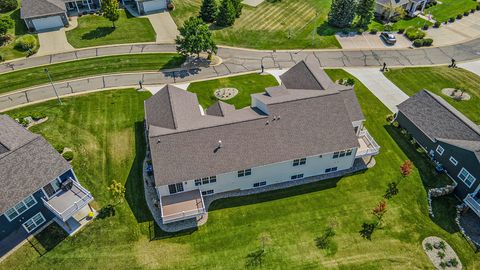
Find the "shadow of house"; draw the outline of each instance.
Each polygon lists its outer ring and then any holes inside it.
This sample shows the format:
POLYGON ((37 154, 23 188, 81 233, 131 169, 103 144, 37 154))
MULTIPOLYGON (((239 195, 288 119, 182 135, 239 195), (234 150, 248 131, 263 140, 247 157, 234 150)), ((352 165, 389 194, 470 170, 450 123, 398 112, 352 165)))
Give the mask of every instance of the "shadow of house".
POLYGON ((20 9, 18 9, 11 13, 9 17, 14 21, 15 25, 14 30, 14 34, 18 36, 18 35, 22 35, 27 34, 29 33, 28 29, 23 21, 20 17, 20 9))
POLYGON ((160 240, 165 239, 182 236, 190 235, 197 231, 198 229, 197 227, 189 229, 176 232, 166 232, 161 229, 154 221, 150 222, 149 223, 149 231, 150 241, 160 240))
POLYGON ((459 232, 459 228, 455 221, 456 215, 456 206, 462 203, 452 194, 441 197, 433 198, 432 201, 432 207, 434 211, 435 216, 431 219, 439 226, 446 231, 451 234, 459 232))
POLYGON ((135 122, 135 157, 126 182, 125 185, 125 198, 138 223, 152 221, 153 219, 146 203, 145 199, 143 177, 143 163, 146 153, 146 146, 144 126, 143 122, 135 122))
POLYGON ((65 239, 69 236, 66 231, 63 229, 56 223, 54 222, 42 231, 36 235, 31 239, 28 240, 29 244, 34 248, 37 253, 41 256, 45 255, 49 251, 53 249, 65 239))
POLYGON ((111 27, 99 27, 89 32, 82 35, 82 39, 85 40, 91 40, 105 37, 109 35, 116 30, 115 28, 111 27))

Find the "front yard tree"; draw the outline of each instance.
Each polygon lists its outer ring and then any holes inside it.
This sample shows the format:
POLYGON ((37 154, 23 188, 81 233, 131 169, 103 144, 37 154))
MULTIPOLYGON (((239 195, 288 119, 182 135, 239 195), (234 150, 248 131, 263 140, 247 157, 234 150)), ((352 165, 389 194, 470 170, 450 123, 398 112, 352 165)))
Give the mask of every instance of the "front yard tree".
POLYGON ((215 20, 217 16, 218 10, 217 0, 203 0, 202 5, 200 11, 200 16, 204 22, 210 23, 215 21, 215 20))
POLYGON ((209 53, 209 56, 217 51, 217 47, 214 41, 213 41, 211 32, 207 24, 204 23, 200 18, 194 17, 190 17, 179 30, 180 34, 181 35, 176 37, 177 50, 179 53, 186 56, 191 55, 195 55, 200 58, 200 53, 205 52, 209 53))
POLYGON ((374 11, 376 0, 360 0, 357 4, 356 11, 356 13, 359 18, 358 25, 361 27, 367 27, 372 19, 374 15, 374 11))
POLYGON ((0 37, 1 37, 7 34, 8 30, 14 26, 14 22, 13 21, 10 17, 5 16, 1 16, 3 17, 0 17, 0 37))
POLYGON ((102 11, 104 17, 111 21, 113 25, 113 28, 116 28, 115 23, 119 18, 120 17, 119 2, 118 0, 103 0, 102 3, 101 11, 102 11))
POLYGON ((0 0, 0 12, 5 13, 14 10, 18 7, 18 1, 16 0, 0 0))
POLYGON ((233 25, 235 21, 237 12, 234 5, 232 1, 236 1, 234 0, 222 0, 218 15, 216 20, 216 24, 219 26, 224 27, 233 25))
POLYGON ((332 26, 342 28, 350 27, 352 23, 355 16, 355 0, 333 0, 328 16, 328 23, 332 26))
POLYGON ((243 7, 243 3, 241 2, 244 0, 232 0, 233 5, 235 9, 236 14, 235 14, 237 19, 238 18, 241 16, 243 7))

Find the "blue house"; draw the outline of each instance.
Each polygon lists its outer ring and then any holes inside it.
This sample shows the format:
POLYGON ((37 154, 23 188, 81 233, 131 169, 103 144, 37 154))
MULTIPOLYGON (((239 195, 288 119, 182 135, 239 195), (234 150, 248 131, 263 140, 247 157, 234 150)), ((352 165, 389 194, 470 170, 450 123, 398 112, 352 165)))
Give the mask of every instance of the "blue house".
POLYGON ((40 231, 51 223, 56 222, 70 234, 79 228, 79 224, 88 218, 88 214, 92 211, 89 205, 93 198, 89 191, 82 187, 76 177, 71 165, 41 136, 30 132, 6 115, 0 115, 0 257, 2 257, 18 245, 23 243, 28 237, 40 231))

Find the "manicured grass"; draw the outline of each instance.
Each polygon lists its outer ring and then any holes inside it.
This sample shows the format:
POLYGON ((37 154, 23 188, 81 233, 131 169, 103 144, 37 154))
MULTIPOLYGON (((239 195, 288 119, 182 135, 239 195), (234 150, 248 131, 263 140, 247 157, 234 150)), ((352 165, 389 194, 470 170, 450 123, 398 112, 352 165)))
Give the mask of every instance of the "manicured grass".
POLYGON ((431 13, 434 19, 438 21, 443 22, 447 21, 450 17, 456 17, 458 14, 462 14, 466 11, 470 11, 471 9, 475 9, 476 5, 477 5, 477 1, 467 0, 441 0, 442 4, 438 4, 427 9, 425 11, 426 14, 431 13))
MULTIPOLYGON (((243 269, 247 261, 246 257, 265 243, 266 250, 261 269, 407 269, 426 269, 432 267, 421 246, 422 238, 433 235, 442 237, 454 248, 465 266, 472 270, 480 267, 480 255, 474 253, 456 230, 444 230, 444 222, 437 224, 428 217, 426 192, 421 180, 431 176, 428 169, 402 150, 402 144, 386 124, 385 116, 391 112, 357 80, 356 91, 366 119, 366 127, 382 148, 375 167, 363 172, 340 178, 262 194, 216 201, 210 209, 208 222, 197 230, 168 235, 151 226, 151 219, 145 206, 140 176, 140 165, 145 151, 142 126, 144 100, 149 94, 126 90, 105 92, 65 99, 66 106, 58 106, 54 101, 30 106, 16 111, 43 111, 50 117, 47 122, 33 128, 34 132, 42 132, 50 142, 58 141, 82 154, 72 163, 82 183, 94 193, 98 207, 108 205, 110 196, 106 188, 112 179, 125 183, 127 190, 126 202, 116 206, 114 216, 95 220, 76 236, 67 238, 41 257, 27 244, 0 264, 0 269, 68 269, 72 268, 99 269, 125 268, 142 269, 243 269), (383 227, 374 232, 371 240, 365 240, 359 234, 362 223, 372 221, 371 209, 381 200, 388 182, 399 181, 399 194, 389 200, 383 227), (314 239, 322 234, 327 224, 333 224, 336 234, 328 251, 317 249, 314 239), (412 175, 406 178, 400 176, 399 165, 408 158, 412 159, 416 167, 412 175)), ((328 70, 333 80, 350 76, 342 70, 328 70)), ((441 200, 438 209, 448 209, 453 201, 441 200)), ((446 226, 450 226, 451 218, 448 214, 446 226)))
POLYGON ((251 105, 251 94, 255 93, 264 92, 266 87, 276 86, 278 83, 274 77, 270 75, 262 75, 255 73, 256 74, 251 74, 217 79, 199 82, 195 82, 189 85, 188 91, 196 93, 200 104, 205 110, 218 100, 214 94, 215 89, 231 87, 238 89, 238 93, 234 98, 223 101, 233 105, 238 109, 251 105))
POLYGON ((468 71, 461 69, 453 69, 446 67, 421 67, 417 68, 410 68, 392 69, 384 74, 389 79, 407 94, 411 96, 422 89, 426 89, 440 96, 476 123, 480 125, 480 77, 468 71), (442 88, 456 88, 459 87, 464 87, 466 91, 472 98, 467 101, 457 101, 441 93, 442 88))
MULTIPOLYGON (((233 27, 218 29, 212 25, 214 39, 220 44, 232 46, 256 48, 257 49, 290 49, 294 48, 298 49, 305 48, 341 48, 338 42, 331 32, 324 29, 329 27, 325 25, 326 18, 331 4, 331 0, 306 0, 302 1, 294 0, 284 0, 273 2, 265 1, 255 8, 245 5, 241 17, 237 19, 233 27), (313 46, 312 45, 312 32, 319 32, 314 35, 313 46)), ((175 3, 176 9, 171 13, 177 25, 181 26, 185 20, 192 16, 197 16, 201 4, 201 0, 177 0, 175 3)))
POLYGON ((73 61, 32 68, 1 74, 0 75, 0 94, 20 89, 48 83, 48 78, 43 69, 48 68, 53 80, 58 81, 96 75, 134 71, 159 71, 157 70, 179 67, 184 61, 185 58, 173 53, 159 53, 157 54, 146 54, 130 55, 110 56, 73 61))
POLYGON ((66 32, 68 42, 75 48, 79 48, 106 45, 130 43, 153 42, 156 40, 156 34, 150 22, 147 18, 136 18, 132 16, 124 10, 120 10, 120 19, 115 23, 116 28, 112 28, 112 23, 104 17, 96 15, 87 15, 83 16, 78 19, 78 27, 70 31, 66 32))
MULTIPOLYGON (((13 59, 27 56, 28 52, 20 51, 14 48, 14 43, 15 39, 21 37, 22 35, 29 34, 26 26, 24 22, 20 17, 20 2, 19 6, 16 10, 6 13, 0 13, 0 16, 7 16, 11 18, 14 22, 14 26, 10 29, 9 29, 8 33, 14 36, 14 38, 11 42, 4 46, 0 46, 0 53, 4 58, 4 60, 9 60, 13 59)), ((38 40, 37 35, 34 35, 38 40)))

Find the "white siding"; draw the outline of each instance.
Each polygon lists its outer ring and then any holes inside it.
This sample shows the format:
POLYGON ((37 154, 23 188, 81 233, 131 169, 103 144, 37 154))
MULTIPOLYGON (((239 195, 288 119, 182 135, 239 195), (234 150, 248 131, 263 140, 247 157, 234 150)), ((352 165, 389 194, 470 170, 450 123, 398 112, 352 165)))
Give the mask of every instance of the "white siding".
MULTIPOLYGON (((188 191, 199 188, 204 191, 213 189, 215 193, 223 192, 241 189, 241 190, 253 188, 253 184, 257 182, 266 181, 268 185, 289 181, 292 175, 300 174, 304 174, 304 178, 324 174, 326 168, 338 167, 337 171, 348 169, 352 167, 355 159, 356 150, 355 148, 351 155, 333 159, 333 153, 323 154, 320 159, 319 155, 308 157, 305 165, 293 166, 293 160, 262 166, 252 168, 252 173, 250 176, 238 177, 237 171, 217 175, 217 182, 198 186, 195 187, 194 180, 184 181, 184 191, 188 191)), ((169 195, 168 185, 158 187, 158 193, 162 196, 169 195)), ((248 168, 238 168, 241 169, 250 169, 248 168)))

